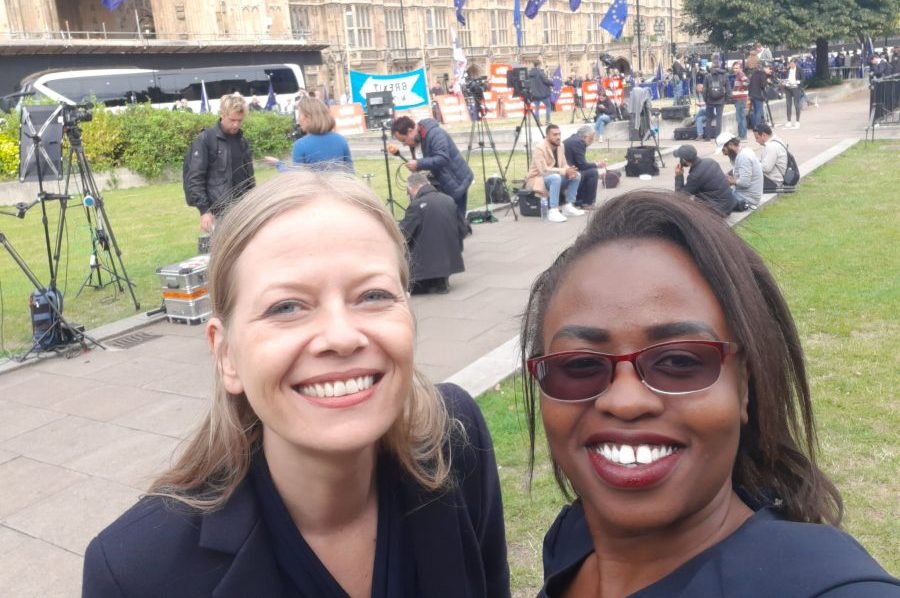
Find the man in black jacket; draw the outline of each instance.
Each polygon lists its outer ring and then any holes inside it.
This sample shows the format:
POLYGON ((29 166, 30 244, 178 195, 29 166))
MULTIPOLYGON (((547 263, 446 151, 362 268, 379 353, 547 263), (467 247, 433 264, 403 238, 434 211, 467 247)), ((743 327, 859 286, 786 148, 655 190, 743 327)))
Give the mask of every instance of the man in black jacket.
POLYGON ((672 155, 679 160, 675 167, 675 190, 692 196, 698 201, 708 204, 724 216, 728 216, 734 209, 736 205, 727 177, 716 162, 708 158, 699 158, 695 147, 689 144, 685 144, 676 148, 672 155), (684 176, 684 168, 690 169, 686 182, 684 176))
POLYGON ((576 133, 568 138, 563 143, 566 161, 570 165, 576 167, 581 174, 581 178, 574 204, 576 208, 590 209, 595 203, 599 178, 599 169, 606 167, 606 161, 591 162, 586 159, 587 148, 594 141, 595 135, 594 128, 588 124, 580 127, 576 133))
POLYGON ((215 220, 223 214, 231 203, 237 200, 255 186, 255 180, 252 154, 248 142, 240 129, 247 112, 247 106, 243 97, 237 94, 222 96, 219 110, 220 118, 217 124, 201 132, 191 145, 188 164, 185 169, 183 182, 188 204, 197 208, 200 213, 200 228, 206 232, 211 232, 215 224, 215 220))
POLYGON ((436 120, 428 118, 421 120, 417 125, 410 117, 402 116, 394 121, 391 131, 394 138, 412 149, 414 158, 416 146, 421 148, 422 158, 407 161, 406 166, 410 171, 415 172, 424 170, 432 172, 432 180, 436 189, 450 196, 454 201, 461 216, 465 219, 468 189, 474 178, 473 173, 448 133, 442 129, 436 120))
POLYGON ((533 67, 528 74, 528 91, 530 92, 533 105, 535 118, 539 127, 541 126, 539 118, 539 104, 543 102, 546 109, 546 123, 550 123, 551 105, 550 99, 552 86, 552 82, 547 76, 541 68, 541 62, 537 60, 533 62, 533 67))
POLYGON ((467 231, 467 227, 457 211, 455 202, 447 195, 436 190, 424 173, 417 172, 410 175, 407 180, 407 190, 409 197, 409 205, 399 225, 406 240, 410 256, 412 294, 434 293, 443 294, 449 291, 448 277, 465 270, 462 254, 464 237, 467 231))
POLYGON ((764 122, 765 90, 767 85, 768 79, 772 72, 771 66, 766 62, 761 68, 754 69, 750 76, 748 87, 748 95, 751 102, 751 128, 755 128, 759 123, 764 122))

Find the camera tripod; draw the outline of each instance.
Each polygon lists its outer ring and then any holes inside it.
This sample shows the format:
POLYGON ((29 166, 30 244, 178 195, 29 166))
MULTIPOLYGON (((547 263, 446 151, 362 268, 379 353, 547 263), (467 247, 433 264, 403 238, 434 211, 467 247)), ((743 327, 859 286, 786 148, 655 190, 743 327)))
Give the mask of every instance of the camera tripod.
POLYGON ((127 288, 136 310, 141 308, 134 292, 135 285, 129 278, 122 259, 122 255, 106 211, 104 201, 94 178, 84 151, 81 128, 75 123, 65 125, 64 130, 70 145, 66 172, 66 181, 63 194, 68 196, 69 187, 74 164, 78 167, 86 219, 91 232, 91 252, 88 273, 77 293, 76 298, 87 286, 98 290, 114 284, 120 294, 127 288), (104 283, 102 276, 103 272, 107 272, 108 278, 104 283))
POLYGON ((381 124, 381 136, 383 148, 384 163, 387 181, 388 192, 387 203, 392 216, 396 219, 395 207, 405 211, 406 210, 395 201, 393 194, 393 188, 391 178, 391 171, 388 157, 390 153, 388 150, 388 129, 384 121, 381 124))
POLYGON ((529 116, 533 121, 541 137, 544 138, 544 133, 537 116, 534 112, 532 99, 529 94, 524 97, 525 109, 523 116, 521 120, 515 129, 516 133, 514 140, 506 166, 503 171, 504 177, 509 168, 521 135, 524 129, 526 160, 526 168, 530 168, 532 141, 531 122, 529 116))
MULTIPOLYGON (((493 213, 492 206, 492 198, 487 188, 487 183, 485 153, 485 137, 488 139, 491 151, 496 162, 503 189, 507 189, 507 180, 490 128, 485 118, 487 109, 483 101, 472 97, 473 113, 475 118, 472 122, 470 130, 466 155, 466 162, 469 162, 477 131, 477 138, 480 156, 483 187, 485 191, 485 210, 493 213)), ((514 219, 519 220, 512 198, 509 203, 501 207, 512 212, 514 219)), ((491 218, 487 222, 494 222, 491 218)))

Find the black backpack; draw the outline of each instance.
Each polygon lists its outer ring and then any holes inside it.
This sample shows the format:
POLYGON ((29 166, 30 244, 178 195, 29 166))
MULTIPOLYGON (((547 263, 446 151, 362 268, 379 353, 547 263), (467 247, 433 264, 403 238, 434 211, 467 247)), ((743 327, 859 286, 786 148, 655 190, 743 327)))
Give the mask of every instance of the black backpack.
POLYGON ((709 77, 709 83, 707 89, 709 101, 717 101, 726 97, 726 89, 722 74, 715 73, 709 77))
POLYGON ((503 204, 510 203, 511 199, 510 193, 505 186, 502 178, 498 177, 490 177, 485 182, 485 193, 489 204, 503 204))
POLYGON ((788 149, 786 145, 777 140, 773 140, 784 148, 787 154, 787 165, 783 177, 783 186, 788 187, 796 186, 799 182, 800 176, 798 165, 794 156, 788 149))

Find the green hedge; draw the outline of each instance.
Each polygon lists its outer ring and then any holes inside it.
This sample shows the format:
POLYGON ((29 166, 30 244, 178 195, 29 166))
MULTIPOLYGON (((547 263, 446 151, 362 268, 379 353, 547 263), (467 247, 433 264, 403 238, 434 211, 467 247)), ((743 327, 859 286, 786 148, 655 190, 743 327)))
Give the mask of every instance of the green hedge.
MULTIPOLYGON (((92 120, 82 124, 85 153, 93 169, 98 172, 123 167, 151 179, 157 178, 168 169, 180 169, 184 155, 190 143, 202 129, 215 124, 218 116, 211 114, 201 114, 152 108, 148 105, 139 105, 115 113, 100 107, 94 109, 92 120)), ((243 129, 256 157, 285 154, 291 146, 289 135, 293 127, 290 116, 266 112, 249 113, 244 123, 243 129)), ((7 122, 0 132, 0 179, 14 179, 18 174, 18 115, 12 113, 4 116, 7 122)))

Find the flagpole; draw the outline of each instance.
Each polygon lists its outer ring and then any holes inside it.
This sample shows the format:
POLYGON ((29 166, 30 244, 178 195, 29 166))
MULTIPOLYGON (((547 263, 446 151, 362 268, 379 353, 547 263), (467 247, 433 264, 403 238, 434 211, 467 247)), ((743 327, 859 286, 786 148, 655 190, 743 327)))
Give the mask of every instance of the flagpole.
POLYGON ((637 35, 638 57, 638 70, 642 72, 642 46, 641 39, 643 31, 643 28, 640 15, 640 0, 636 0, 636 16, 635 27, 637 35))
POLYGON ((403 34, 402 39, 403 43, 404 59, 405 62, 404 67, 404 71, 409 71, 409 58, 407 45, 405 21, 405 10, 403 0, 400 0, 401 20, 401 26, 403 30, 403 34))

